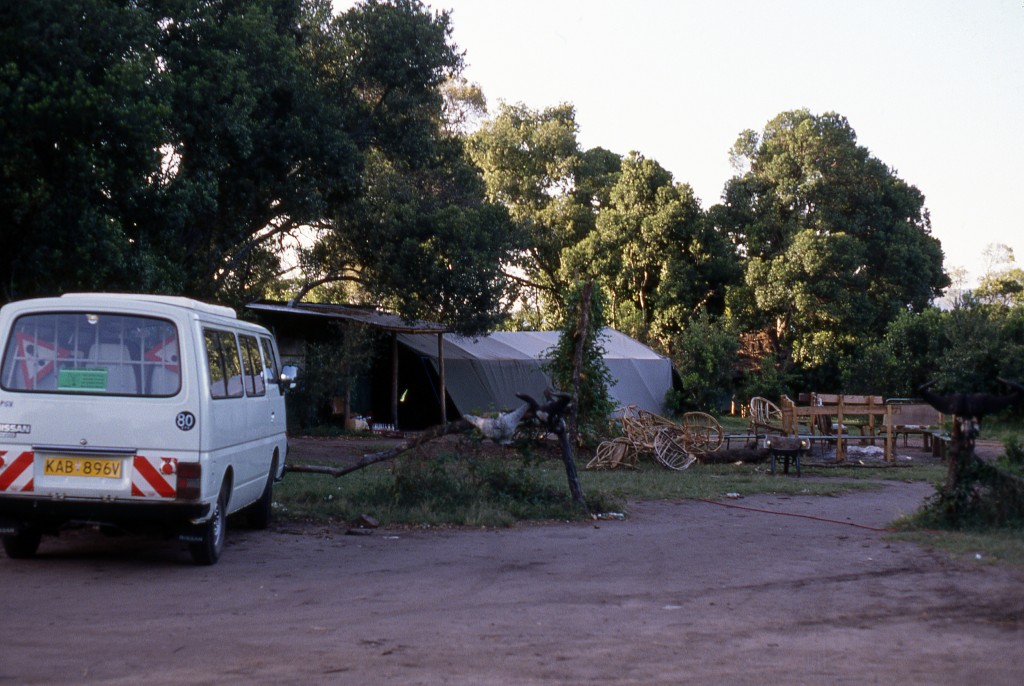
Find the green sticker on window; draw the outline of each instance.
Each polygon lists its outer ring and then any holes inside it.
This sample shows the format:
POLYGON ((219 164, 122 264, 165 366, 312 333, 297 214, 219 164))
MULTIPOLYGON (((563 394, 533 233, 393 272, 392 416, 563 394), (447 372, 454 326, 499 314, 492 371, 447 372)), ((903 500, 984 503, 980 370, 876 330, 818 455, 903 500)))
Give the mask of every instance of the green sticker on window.
POLYGON ((70 391, 103 391, 107 390, 108 369, 61 368, 59 372, 58 381, 58 389, 70 391))

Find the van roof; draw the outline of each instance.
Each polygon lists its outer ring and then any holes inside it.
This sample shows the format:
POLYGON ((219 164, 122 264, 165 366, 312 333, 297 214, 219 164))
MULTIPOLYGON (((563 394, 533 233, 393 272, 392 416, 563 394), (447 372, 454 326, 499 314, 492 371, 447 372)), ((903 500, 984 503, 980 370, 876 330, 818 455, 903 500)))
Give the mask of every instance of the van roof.
POLYGON ((105 293, 101 292, 81 293, 64 293, 60 299, 71 300, 98 300, 115 301, 119 300, 139 302, 149 302, 157 304, 169 305, 234 319, 237 318, 236 312, 230 307, 207 303, 180 296, 157 295, 153 294, 119 293, 105 293))

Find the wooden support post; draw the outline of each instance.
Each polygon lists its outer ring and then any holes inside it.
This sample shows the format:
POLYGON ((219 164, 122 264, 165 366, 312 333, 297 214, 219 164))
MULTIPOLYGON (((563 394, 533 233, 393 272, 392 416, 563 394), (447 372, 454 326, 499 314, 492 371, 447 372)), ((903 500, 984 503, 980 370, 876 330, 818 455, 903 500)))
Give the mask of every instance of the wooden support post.
POLYGON ((874 397, 869 395, 868 398, 868 428, 871 439, 871 445, 874 446, 875 434, 875 416, 873 411, 874 409, 874 397))
POLYGON ((782 429, 785 435, 799 435, 799 424, 796 416, 795 405, 785 397, 780 398, 782 416, 782 429))
POLYGON ((447 424, 446 399, 446 389, 445 362, 443 344, 443 333, 438 333, 438 361, 440 405, 441 425, 447 424))
POLYGON ((398 373, 399 369, 398 356, 398 348, 397 333, 393 332, 391 336, 391 355, 392 359, 391 372, 391 397, 390 401, 391 413, 391 422, 394 428, 398 430, 398 373))
POLYGON ((891 462, 895 460, 894 451, 893 426, 894 424, 893 405, 886 405, 886 416, 885 414, 886 432, 884 457, 887 462, 891 462))
POLYGON ((838 401, 838 410, 836 432, 836 463, 845 463, 846 459, 843 437, 844 433, 844 403, 843 398, 840 394, 838 401))

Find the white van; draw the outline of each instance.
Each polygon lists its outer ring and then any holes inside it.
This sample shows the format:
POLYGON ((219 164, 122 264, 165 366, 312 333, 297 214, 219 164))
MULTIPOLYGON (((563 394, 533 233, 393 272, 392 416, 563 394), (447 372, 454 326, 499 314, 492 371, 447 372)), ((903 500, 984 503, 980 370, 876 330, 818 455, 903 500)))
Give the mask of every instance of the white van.
POLYGON ((264 529, 270 522, 273 483, 283 475, 287 446, 284 393, 295 369, 281 370, 276 342, 267 329, 238 319, 232 309, 179 297, 129 294, 80 293, 11 303, 0 309, 0 345, 4 345, 0 370, 0 533, 9 558, 33 557, 44 534, 55 534, 66 525, 83 523, 136 531, 159 531, 186 540, 196 563, 214 564, 224 545, 227 515, 246 508, 253 526, 264 529))

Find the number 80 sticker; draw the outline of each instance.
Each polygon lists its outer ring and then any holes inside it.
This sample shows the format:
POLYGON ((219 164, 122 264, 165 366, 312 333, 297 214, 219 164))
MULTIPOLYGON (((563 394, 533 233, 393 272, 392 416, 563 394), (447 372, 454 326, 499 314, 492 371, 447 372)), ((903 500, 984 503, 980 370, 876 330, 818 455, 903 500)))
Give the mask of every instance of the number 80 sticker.
POLYGON ((190 431, 195 425, 195 416, 190 412, 179 412, 175 421, 177 428, 183 431, 190 431))

